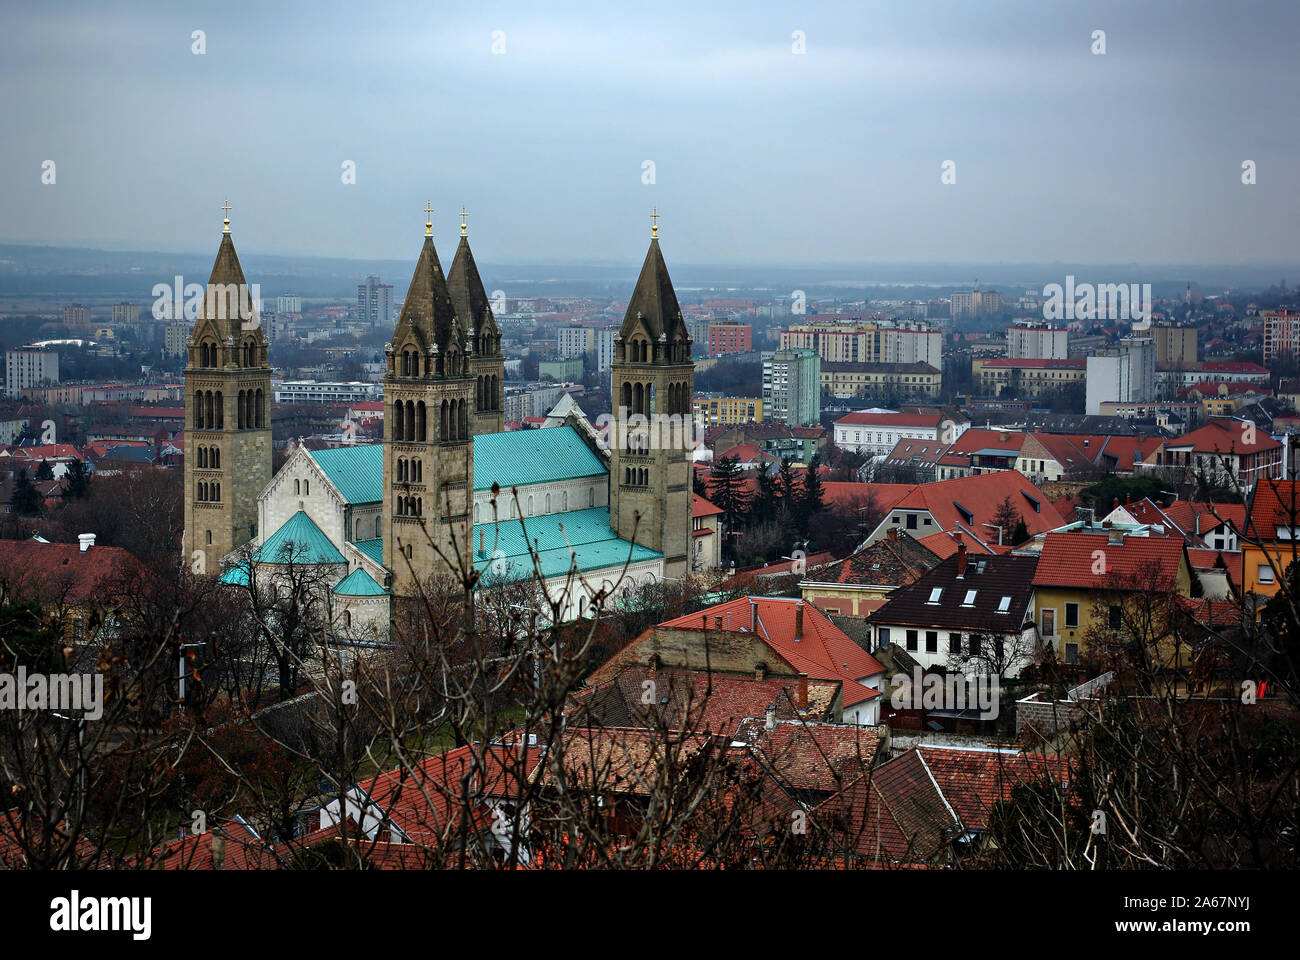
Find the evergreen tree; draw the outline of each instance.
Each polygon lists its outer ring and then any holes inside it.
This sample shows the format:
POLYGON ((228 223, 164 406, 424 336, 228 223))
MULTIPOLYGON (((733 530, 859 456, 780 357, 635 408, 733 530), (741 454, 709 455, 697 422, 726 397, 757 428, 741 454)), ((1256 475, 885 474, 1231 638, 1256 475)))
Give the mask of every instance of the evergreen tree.
POLYGON ((36 481, 46 481, 54 479, 53 471, 47 460, 43 459, 40 464, 36 472, 35 477, 36 481))
MULTIPOLYGON (((1000 544, 1011 544, 1013 534, 1018 524, 1023 525, 1024 521, 1012 502, 1010 495, 1007 495, 1000 503, 993 517, 993 525, 1001 530, 1000 544)), ((1026 528, 1026 540, 1028 537, 1028 532, 1026 528)))
POLYGON ((808 521, 822 510, 824 506, 824 490, 818 472, 821 462, 820 453, 815 453, 810 459, 803 483, 803 495, 801 507, 805 528, 808 521))
POLYGON ((708 499, 708 491, 701 471, 692 469, 692 487, 694 494, 708 499))
POLYGON ((11 498, 11 508, 15 515, 22 516, 35 516, 40 514, 42 507, 42 499, 39 491, 35 486, 26 468, 24 467, 18 470, 15 480, 15 485, 11 498))
POLYGON ((793 461, 788 457, 783 457, 777 479, 777 488, 780 499, 780 507, 782 516, 787 518, 795 516, 797 511, 796 492, 796 486, 792 468, 793 461))
POLYGON ((1029 539, 1030 535, 1026 525, 1022 517, 1018 522, 1012 534, 1010 543, 1014 546, 1019 546, 1029 539))
POLYGON ((85 496, 89 490, 90 474, 84 462, 80 460, 74 459, 69 464, 64 479, 64 490, 62 496, 65 501, 77 500, 85 496))
POLYGON ((710 477, 711 500, 723 513, 728 530, 735 530, 740 524, 740 518, 748 511, 750 497, 744 486, 744 476, 739 467, 738 462, 735 457, 724 457, 715 461, 710 477))
POLYGON ((757 480, 757 494, 751 506, 751 519, 757 525, 769 523, 775 519, 778 503, 777 488, 775 479, 767 469, 760 469, 757 480))

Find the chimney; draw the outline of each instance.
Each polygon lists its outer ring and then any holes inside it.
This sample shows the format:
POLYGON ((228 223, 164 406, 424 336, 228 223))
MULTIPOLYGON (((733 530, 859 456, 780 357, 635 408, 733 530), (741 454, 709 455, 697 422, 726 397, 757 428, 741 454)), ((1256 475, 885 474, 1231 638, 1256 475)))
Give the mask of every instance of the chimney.
POLYGON ((1112 508, 1115 509, 1119 508, 1120 504, 1118 497, 1114 497, 1112 508))
POLYGON ((648 677, 653 678, 656 676, 659 663, 659 656, 656 654, 651 654, 648 660, 648 677))
POLYGON ((731 611, 728 611, 726 615, 725 625, 728 632, 730 632, 732 627, 731 615, 731 611))
POLYGON ((766 714, 765 729, 769 731, 775 729, 776 723, 776 709, 775 705, 769 705, 766 710, 766 714))
POLYGON ((1115 527, 1110 529, 1108 539, 1108 545, 1122 545, 1124 541, 1124 532, 1121 528, 1115 527))
POLYGON ((211 837, 211 859, 213 870, 220 870, 224 869, 225 844, 225 837, 219 831, 213 831, 211 837))
POLYGON ((760 662, 756 665, 755 669, 754 680, 761 682, 766 679, 767 667, 765 662, 760 662))
POLYGON ((750 601, 751 617, 751 624, 750 633, 757 633, 757 606, 755 601, 751 599, 750 601))
POLYGON ((808 675, 800 672, 798 680, 797 708, 802 712, 807 710, 808 706, 808 675))
POLYGON ((898 531, 896 527, 891 527, 887 532, 887 538, 892 541, 896 541, 898 537, 898 531))
POLYGON ((801 642, 804 630, 804 602, 801 600, 796 600, 795 642, 801 642))
POLYGON ((963 579, 967 564, 967 552, 965 544, 961 540, 958 534, 956 573, 956 579, 963 579))
POLYGON ((80 552, 85 553, 95 545, 96 538, 96 534, 92 533, 84 533, 79 535, 80 548, 80 552))
POLYGON ((714 630, 721 630, 722 628, 723 619, 721 615, 714 615, 714 630))

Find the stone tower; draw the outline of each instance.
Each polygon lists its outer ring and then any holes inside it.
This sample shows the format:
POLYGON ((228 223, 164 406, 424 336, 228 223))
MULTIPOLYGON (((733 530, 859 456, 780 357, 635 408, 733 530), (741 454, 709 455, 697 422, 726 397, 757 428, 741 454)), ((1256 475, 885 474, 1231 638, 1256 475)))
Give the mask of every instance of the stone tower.
POLYGON ((220 575, 222 558, 257 535, 257 497, 272 477, 271 382, 267 338, 259 323, 255 292, 247 285, 233 243, 227 219, 200 310, 187 346, 188 360, 185 370, 185 510, 184 551, 193 572, 220 575))
POLYGON ((665 577, 681 577, 687 572, 691 521, 691 493, 693 369, 691 338, 682 316, 658 242, 657 226, 653 228, 650 246, 615 344, 612 371, 612 392, 616 430, 611 434, 610 525, 619 536, 663 553, 665 577))
POLYGON ((466 215, 462 209, 461 236, 448 276, 447 285, 456 314, 468 328, 470 359, 470 375, 475 379, 474 406, 470 422, 473 435, 504 432, 504 357, 501 351, 501 331, 495 319, 476 266, 467 238, 466 215))
POLYGON ((466 327, 457 316, 432 238, 431 222, 426 222, 426 235, 391 343, 386 348, 387 371, 384 382, 384 507, 388 530, 383 546, 383 563, 391 572, 393 593, 410 596, 431 576, 449 573, 457 563, 471 561, 473 456, 471 427, 476 383, 471 371, 466 327))

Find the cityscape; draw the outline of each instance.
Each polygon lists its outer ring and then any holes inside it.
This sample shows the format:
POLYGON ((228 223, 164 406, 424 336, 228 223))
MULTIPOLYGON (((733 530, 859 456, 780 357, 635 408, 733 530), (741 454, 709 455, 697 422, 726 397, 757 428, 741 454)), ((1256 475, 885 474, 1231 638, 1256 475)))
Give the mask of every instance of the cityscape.
MULTIPOLYGON (((873 35, 857 11, 750 9, 730 39, 703 40, 717 13, 673 9, 691 28, 675 47, 639 13, 503 8, 431 24, 415 5, 384 5, 356 36, 318 10, 213 10, 67 14, 118 43, 9 115, 7 218, 0 232, 0 877, 41 874, 38 929, 150 938, 193 871, 502 871, 500 886, 536 871, 888 871, 895 893, 983 869, 1037 897, 1068 873, 1093 877, 1088 933, 1257 933, 1267 887, 1241 878, 1300 864, 1300 249, 1294 230, 1295 133, 1275 125, 1284 98, 1236 103, 1164 83, 1164 63, 1193 85, 1285 79, 1265 63, 1300 22, 1285 4, 1259 3, 1252 23, 1233 23, 1219 4, 1080 5, 1052 20, 1029 3, 934 4, 932 15, 884 3, 873 35), (1109 151, 1070 150, 1058 179, 1028 176, 1013 187, 988 166, 1039 153, 1032 123, 1056 96, 1115 104, 1115 133, 1194 122, 1216 166, 1174 163, 1163 182, 1130 182, 1109 151), (330 147, 345 122, 313 111, 333 80, 262 38, 235 52, 231 37, 287 30, 352 60, 338 114, 402 89, 417 34, 468 89, 406 141, 387 102, 330 147), (249 128, 247 145, 116 143, 145 165, 128 175, 68 137, 61 97, 75 80, 96 137, 136 97, 249 128), (822 97, 798 146, 757 141, 763 97, 822 97), (80 869, 142 878, 119 903, 54 879, 80 869), (893 151, 902 166, 876 200, 834 196, 893 151), (904 50, 947 62, 956 105, 911 66, 883 78, 904 50), (504 124, 480 144, 458 132, 476 110, 504 124), (854 157, 858 102, 869 103, 871 158, 854 157), (424 169, 373 148, 382 127, 389 151, 435 155, 424 169), (727 119, 714 106, 752 85, 759 91, 727 119), (1001 60, 970 51, 1015 28, 1001 60), (644 79, 624 61, 645 29, 644 79), (967 110, 1018 145, 975 134, 967 110), (1210 79, 1183 64, 1214 48, 1210 79), (570 101, 584 119, 537 117, 570 101), (1207 877, 1179 890, 1148 878, 1207 877), (1158 26, 1166 49, 1142 65, 1158 26), (1101 201, 1133 208, 1092 220, 1101 201)), ((25 3, 0 50, 28 49, 3 70, 38 86, 87 42, 25 3)), ((1012 894, 961 887, 963 899, 990 909, 1012 894)))

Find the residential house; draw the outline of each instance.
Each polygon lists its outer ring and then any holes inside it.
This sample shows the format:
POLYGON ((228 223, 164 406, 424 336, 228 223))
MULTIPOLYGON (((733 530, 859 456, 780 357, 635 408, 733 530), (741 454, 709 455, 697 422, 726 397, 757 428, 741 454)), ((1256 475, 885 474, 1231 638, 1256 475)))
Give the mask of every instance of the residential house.
POLYGON ((823 567, 803 580, 799 585, 803 599, 831 615, 866 617, 883 605, 890 593, 897 588, 912 583, 939 563, 940 557, 907 534, 892 528, 884 539, 866 545, 846 558, 823 567))

